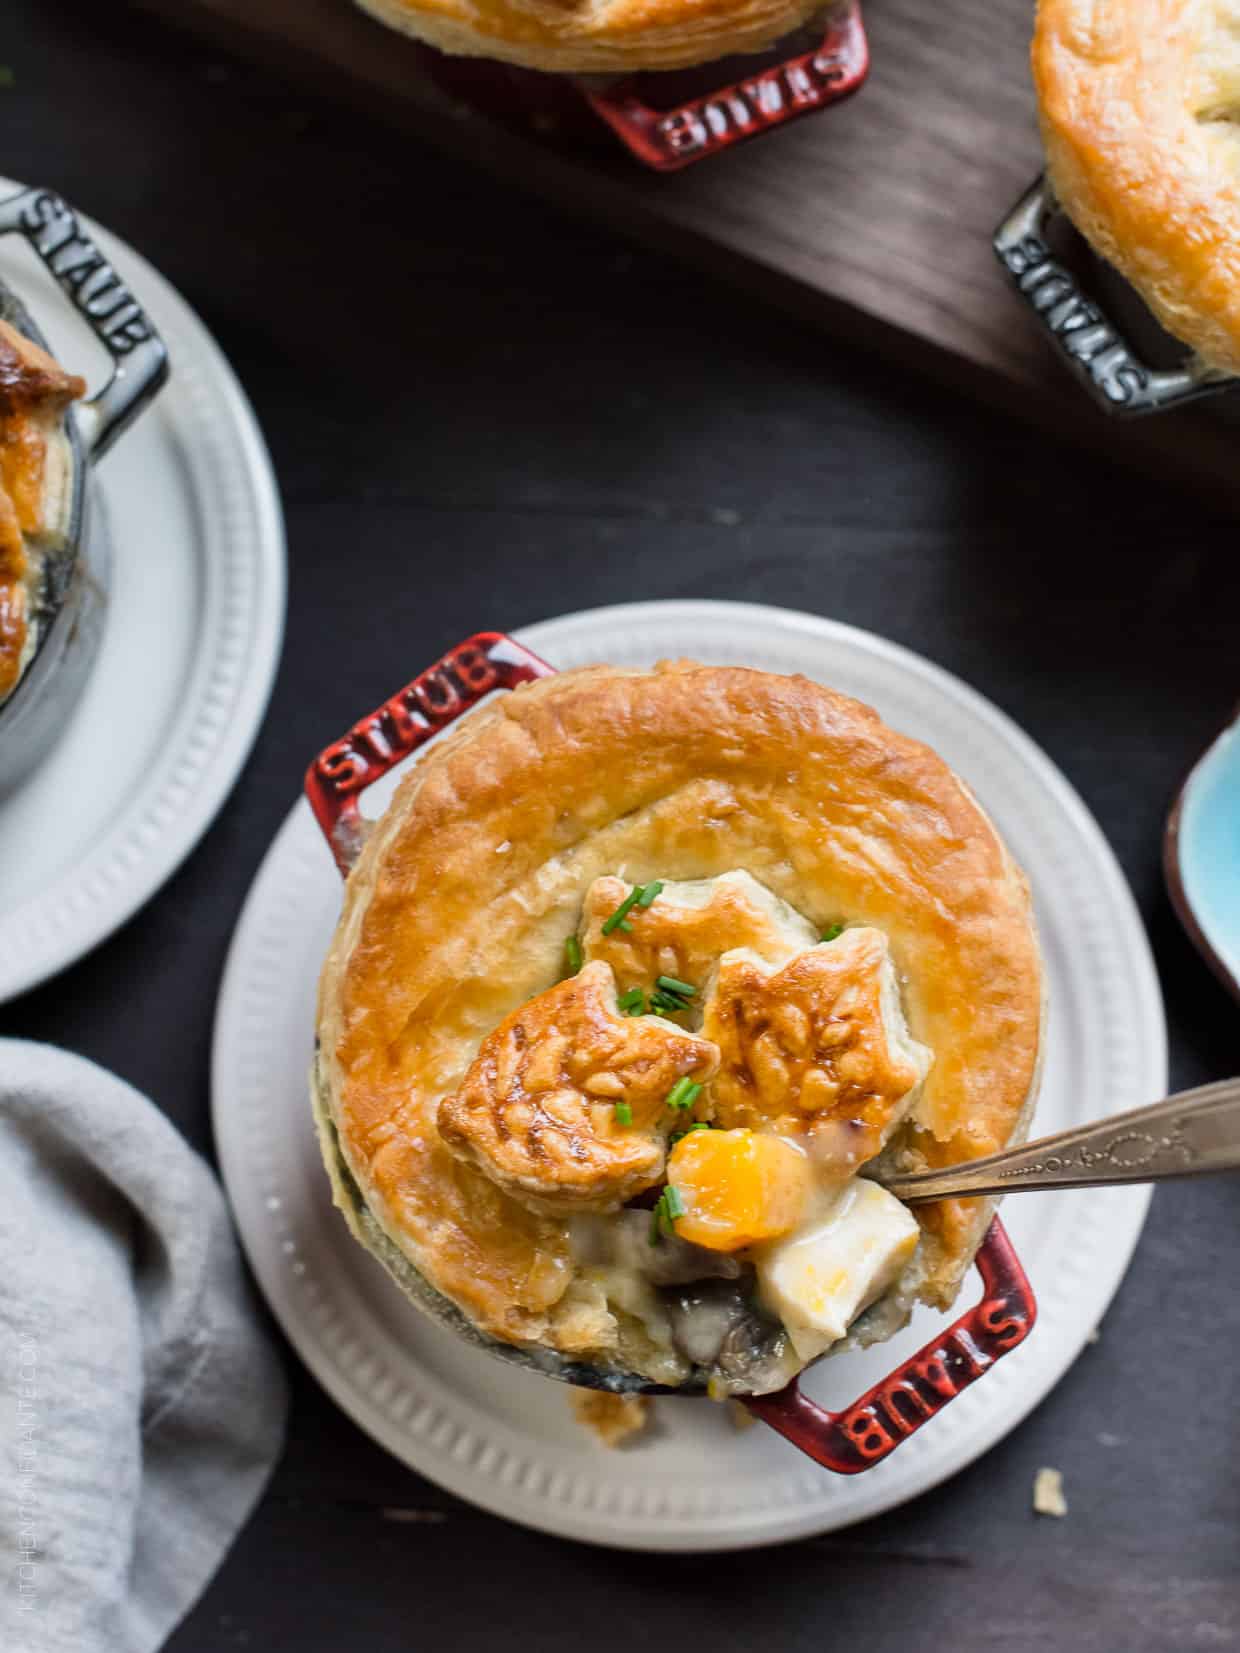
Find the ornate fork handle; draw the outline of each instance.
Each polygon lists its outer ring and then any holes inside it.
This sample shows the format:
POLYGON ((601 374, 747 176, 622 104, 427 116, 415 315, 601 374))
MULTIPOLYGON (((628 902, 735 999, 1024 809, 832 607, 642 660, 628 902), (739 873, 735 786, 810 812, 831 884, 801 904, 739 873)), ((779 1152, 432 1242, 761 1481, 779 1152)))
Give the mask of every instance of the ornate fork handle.
POLYGON ((1240 1169, 1240 1079, 1229 1079, 1180 1093, 1158 1103, 1079 1127, 986 1158, 934 1172, 880 1179, 890 1191, 909 1204, 959 1195, 993 1195, 1033 1188, 1052 1189, 1134 1183, 1240 1169))

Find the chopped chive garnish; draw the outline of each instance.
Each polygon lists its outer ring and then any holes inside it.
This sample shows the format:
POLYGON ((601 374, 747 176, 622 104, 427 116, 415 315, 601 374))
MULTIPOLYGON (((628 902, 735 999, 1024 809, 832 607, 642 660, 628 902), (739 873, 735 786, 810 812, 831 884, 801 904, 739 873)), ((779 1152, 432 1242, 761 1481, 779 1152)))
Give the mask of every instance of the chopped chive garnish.
POLYGON ((630 932, 633 927, 626 916, 635 905, 647 909, 664 887, 661 881, 656 880, 645 886, 635 885, 628 896, 609 916, 602 924, 602 934, 607 935, 617 928, 630 932))
POLYGON ((836 922, 828 927, 822 934, 820 938, 820 942, 825 943, 833 941, 839 937, 843 932, 845 927, 842 922, 836 922))
POLYGON ((643 1014, 645 1006, 644 994, 639 987, 634 986, 618 997, 618 1006, 622 1013, 631 1016, 643 1014))
POLYGON ((576 974, 581 968, 583 961, 583 953, 580 941, 576 935, 569 935, 565 942, 565 957, 568 970, 570 974, 576 974))
POLYGON ((619 1125, 626 1126, 631 1125, 633 1119, 631 1105, 622 1101, 615 1104, 614 1111, 616 1121, 619 1125))
POLYGON ((665 1105, 670 1108, 683 1110, 692 1107, 703 1087, 700 1083, 695 1083, 687 1076, 682 1076, 671 1089, 665 1099, 665 1105))
POLYGON ((691 1079, 686 1075, 678 1079, 669 1091, 665 1099, 665 1105, 670 1108, 679 1108, 682 1104, 682 1098, 692 1085, 691 1079))
POLYGON ((678 1189, 674 1185, 668 1184, 664 1188, 652 1211, 649 1235, 649 1244, 656 1245, 663 1234, 670 1236, 674 1233, 673 1224, 676 1218, 685 1215, 686 1209, 678 1189))
POLYGON ((609 916, 601 926, 602 934, 607 935, 622 926, 627 929, 632 928, 626 922, 629 911, 637 904, 643 891, 642 886, 636 886, 625 899, 609 916))
POLYGON ((661 975, 657 977, 656 985, 667 992, 685 997, 693 997, 697 989, 692 985, 666 975, 661 975))
POLYGON ((708 1130, 712 1128, 710 1123, 706 1121, 699 1121, 688 1125, 685 1135, 696 1131, 708 1130))
POLYGON ((674 1148, 684 1137, 695 1132, 712 1129, 708 1121, 696 1121, 682 1129, 671 1133, 668 1139, 669 1149, 674 1148))
POLYGON ((651 997, 651 1008, 657 1012, 668 1014, 679 1014, 689 1008, 684 1001, 661 992, 655 992, 651 997))

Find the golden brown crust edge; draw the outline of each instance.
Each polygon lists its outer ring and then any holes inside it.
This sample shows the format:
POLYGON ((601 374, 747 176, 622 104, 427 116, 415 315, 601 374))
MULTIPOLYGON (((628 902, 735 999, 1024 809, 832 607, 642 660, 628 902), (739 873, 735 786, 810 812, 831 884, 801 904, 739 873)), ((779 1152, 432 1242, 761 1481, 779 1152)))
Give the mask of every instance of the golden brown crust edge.
POLYGON ((1194 14, 1182 0, 1039 0, 1032 51, 1032 68, 1050 182, 1064 210, 1097 251, 1132 283, 1162 325, 1213 368, 1240 374, 1240 150, 1232 121, 1215 118, 1225 76, 1211 73, 1209 7, 1194 14))
MULTIPOLYGON (((1036 1087, 1042 1023, 1042 972, 1024 880, 973 797, 932 751, 886 729, 873 711, 805 680, 684 664, 647 674, 587 667, 508 694, 473 716, 414 768, 373 833, 346 887, 344 913, 322 975, 319 1026, 325 1094, 347 1163, 379 1223, 433 1281, 496 1337, 571 1346, 578 1318, 562 1311, 571 1265, 564 1229, 509 1202, 432 1142, 421 1108, 432 1108, 503 1015, 553 982, 588 883, 626 858, 625 877, 701 877, 743 866, 817 923, 840 915, 884 929, 905 982, 910 1029, 938 1058, 901 1144, 914 1162, 936 1165, 991 1152, 1024 1132, 1036 1087), (480 1259, 497 1243, 501 1253, 491 1279, 480 1278, 480 1259), (454 1178, 443 1198, 421 1185, 454 1178)), ((991 1202, 971 1201, 928 1208, 918 1294, 931 1303, 950 1304, 990 1217, 991 1202)))
POLYGON ((466 4, 464 0, 357 0, 365 10, 385 24, 452 55, 481 56, 530 69, 559 73, 626 73, 638 70, 672 70, 706 62, 725 56, 762 50, 821 10, 820 0, 579 0, 569 5, 550 0, 485 0, 480 4, 466 4))

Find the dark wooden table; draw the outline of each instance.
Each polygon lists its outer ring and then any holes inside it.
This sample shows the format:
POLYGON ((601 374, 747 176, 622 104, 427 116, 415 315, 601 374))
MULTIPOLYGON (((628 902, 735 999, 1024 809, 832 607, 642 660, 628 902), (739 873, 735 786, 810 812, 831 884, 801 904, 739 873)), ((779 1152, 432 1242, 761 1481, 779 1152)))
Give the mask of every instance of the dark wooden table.
MULTIPOLYGON (((1162 816, 1183 769, 1236 698, 1240 572, 1235 529, 1204 501, 1120 473, 928 389, 915 376, 822 341, 724 291, 224 60, 116 5, 8 0, 0 52, 16 84, 0 93, 0 170, 56 187, 146 252, 199 308, 255 400, 284 490, 292 568, 287 646, 272 705, 244 779, 191 861, 121 933, 57 981, 0 1011, 0 1031, 64 1043, 139 1084, 208 1155, 208 1050, 215 990, 235 916, 264 849, 295 795, 307 756, 442 646, 483 622, 512 627, 569 608, 639 598, 703 595, 775 602, 838 617, 895 638, 959 673, 1011 713, 1052 753, 1103 822, 1149 923, 1168 1001, 1176 1084, 1218 1077, 1240 1066, 1240 1017, 1179 934, 1160 885, 1162 816)), ((1240 1289, 1240 1184, 1221 1180, 1160 1190, 1134 1264, 1096 1344, 1021 1429, 949 1484, 866 1526, 738 1561, 611 1554, 517 1530, 461 1504, 393 1462, 339 1413, 290 1355, 293 1400, 287 1451, 264 1500, 201 1604, 169 1644, 172 1653, 284 1648, 302 1653, 659 1648, 727 1653, 892 1647, 1146 1653, 1240 1647, 1240 1289), (1041 1464, 1063 1467, 1072 1511, 1062 1522, 1030 1514, 1031 1480, 1041 1464)))

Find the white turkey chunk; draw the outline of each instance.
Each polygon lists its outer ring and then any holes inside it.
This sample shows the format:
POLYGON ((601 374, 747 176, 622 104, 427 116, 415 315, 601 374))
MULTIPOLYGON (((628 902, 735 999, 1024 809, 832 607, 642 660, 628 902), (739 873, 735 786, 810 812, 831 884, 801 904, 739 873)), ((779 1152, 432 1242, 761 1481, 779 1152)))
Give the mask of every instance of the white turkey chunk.
POLYGON ((782 1321, 801 1361, 811 1361, 844 1336, 853 1320, 893 1285, 915 1253, 921 1229, 907 1207, 876 1183, 858 1177, 849 1182, 827 1205, 791 1234, 763 1248, 755 1258, 762 1302, 782 1321))

